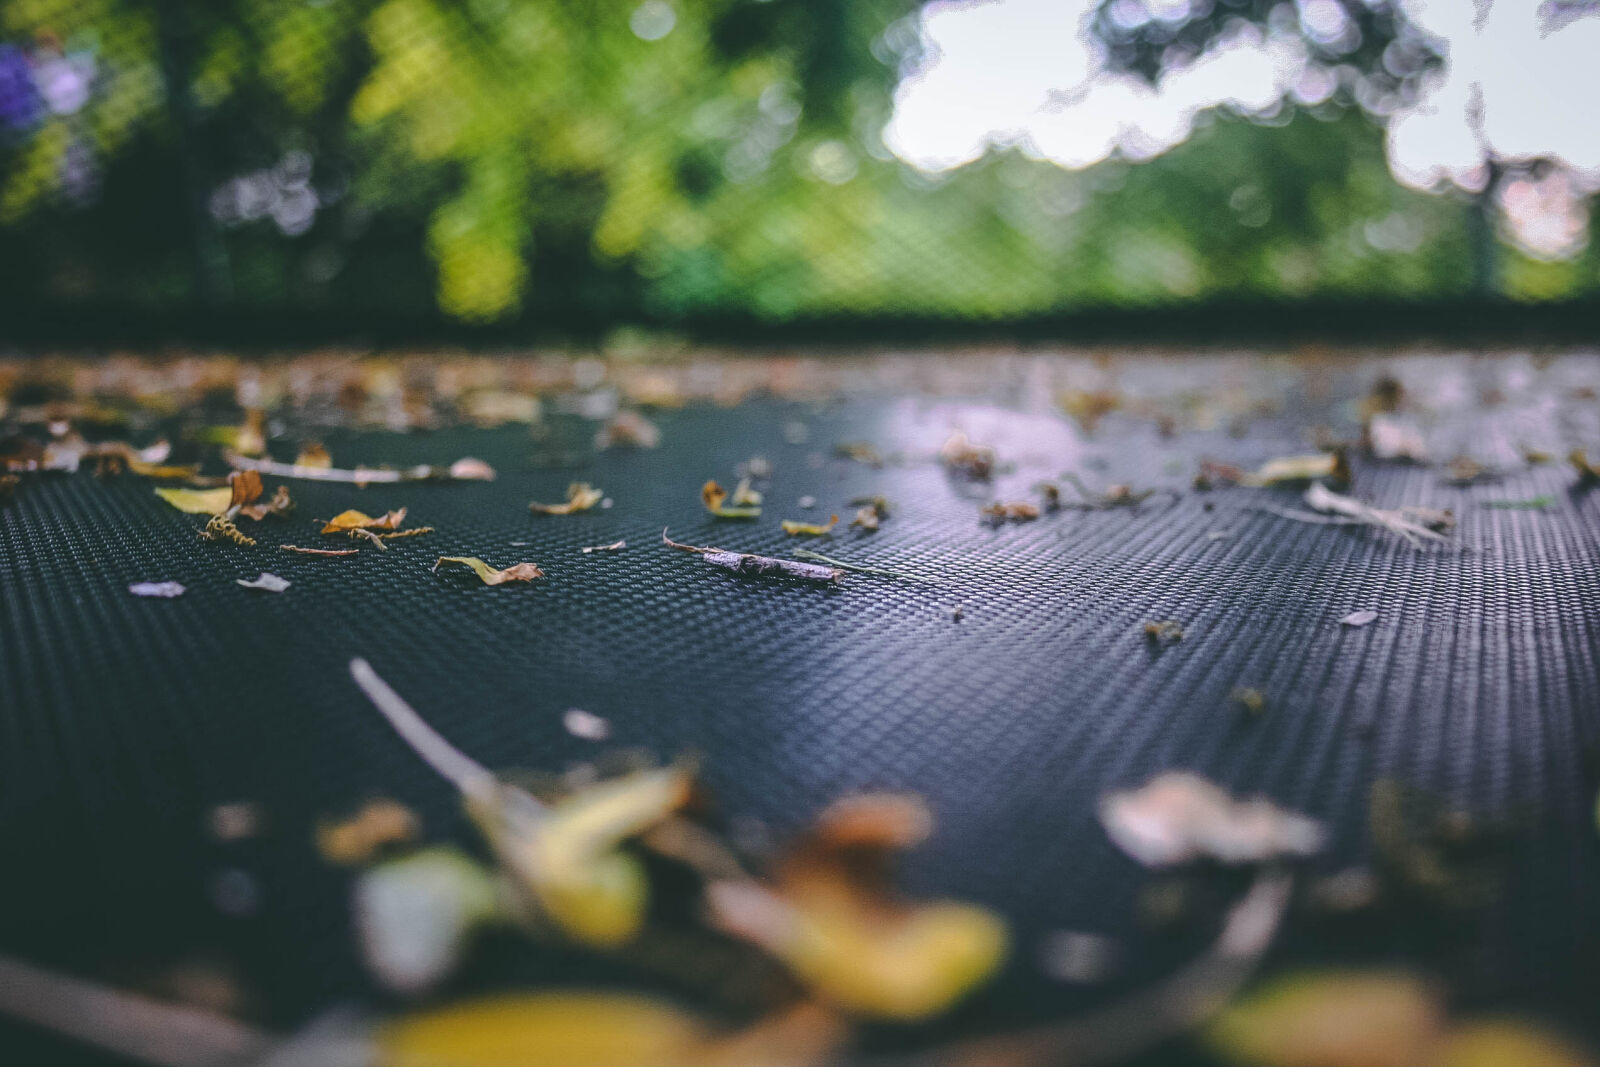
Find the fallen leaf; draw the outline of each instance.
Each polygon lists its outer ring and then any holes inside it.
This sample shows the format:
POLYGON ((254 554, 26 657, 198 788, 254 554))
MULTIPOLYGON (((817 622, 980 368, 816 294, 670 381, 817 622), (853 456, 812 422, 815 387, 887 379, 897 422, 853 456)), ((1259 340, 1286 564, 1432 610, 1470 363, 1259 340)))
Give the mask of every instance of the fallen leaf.
POLYGON ((570 483, 566 492, 566 503, 558 504, 529 503, 530 510, 536 513, 550 515, 567 515, 589 510, 604 498, 604 490, 596 489, 585 483, 570 483))
POLYGON ((1357 628, 1365 626, 1373 621, 1378 617, 1377 612, 1370 610, 1358 610, 1347 615, 1339 620, 1340 624, 1353 628, 1357 628))
POLYGON ((331 469, 333 465, 331 454, 321 443, 312 443, 303 448, 294 461, 295 466, 311 469, 331 469))
POLYGON ((759 507, 763 502, 763 495, 752 488, 750 477, 742 477, 736 485, 731 498, 734 505, 740 507, 759 507))
POLYGON ((1307 817, 1284 810, 1264 798, 1237 801, 1214 784, 1192 773, 1170 772, 1156 777, 1137 790, 1107 793, 1099 803, 1099 818, 1112 841, 1133 859, 1148 867, 1168 867, 1207 857, 1226 864, 1257 862, 1277 857, 1314 855, 1325 840, 1321 825, 1307 817))
POLYGON ((782 520, 782 528, 787 535, 794 536, 821 536, 829 534, 836 525, 839 520, 838 514, 833 514, 828 522, 824 524, 802 522, 795 520, 782 520))
POLYGON ((1041 513, 1038 505, 1025 501, 1017 502, 995 502, 980 509, 980 516, 992 525, 999 526, 1008 521, 1015 522, 1031 521, 1039 518, 1041 513))
POLYGON ((415 753, 458 788, 467 811, 536 915, 541 916, 577 941, 598 947, 613 947, 631 940, 642 926, 649 893, 647 878, 638 858, 619 849, 622 843, 656 825, 688 799, 693 773, 687 764, 640 771, 588 785, 557 801, 545 804, 522 788, 500 780, 441 737, 361 659, 351 661, 352 677, 415 753))
POLYGON ((1155 645, 1168 645, 1182 640, 1186 634, 1182 625, 1174 620, 1162 620, 1158 621, 1148 621, 1143 624, 1143 631, 1147 639, 1155 645))
POLYGON ((487 585, 497 585, 513 581, 528 581, 545 576, 543 571, 536 564, 529 562, 515 564, 502 570, 494 568, 477 557, 439 557, 432 570, 436 574, 439 566, 446 563, 460 564, 469 568, 487 585))
POLYGON ((592 554, 602 552, 607 552, 607 553, 620 551, 626 548, 626 540, 619 540, 610 544, 602 545, 581 547, 580 552, 584 554, 592 554))
POLYGON ((369 863, 385 850, 415 840, 420 830, 418 819, 410 809, 394 800, 379 798, 367 801, 355 814, 346 819, 319 822, 315 836, 318 851, 328 863, 340 866, 360 866, 369 863))
POLYGON ((756 944, 782 961, 822 998, 856 1014, 911 1022, 938 1014, 993 974, 1005 956, 1008 937, 1002 920, 984 908, 961 903, 904 901, 888 884, 891 853, 922 841, 931 830, 931 819, 919 799, 901 796, 861 796, 838 802, 820 816, 814 828, 787 852, 766 883, 749 880, 714 880, 706 890, 713 921, 726 932, 756 944))
POLYGON ((293 510, 294 506, 287 486, 279 485, 270 501, 263 503, 257 503, 240 506, 239 513, 257 521, 261 521, 270 515, 282 516, 293 510))
POLYGON ((211 517, 205 526, 197 533, 201 538, 210 541, 228 541, 244 547, 254 547, 257 542, 242 532, 233 521, 224 514, 218 514, 211 517))
POLYGON ((660 430, 646 418, 634 411, 624 410, 616 413, 596 435, 596 447, 603 450, 615 447, 635 447, 653 449, 660 443, 660 430))
POLYGON ((537 1064, 564 1067, 697 1067, 705 1059, 701 1048, 711 1030, 694 1017, 656 1000, 613 993, 551 993, 511 993, 469 1000, 389 1022, 377 1031, 378 1060, 386 1067, 512 1067, 537 1064))
POLYGON ((703 486, 701 492, 703 502, 707 510, 717 518, 752 519, 760 516, 762 508, 754 506, 737 507, 724 505, 728 493, 714 480, 708 480, 703 486))
POLYGON ((229 476, 230 498, 227 510, 230 514, 258 499, 265 490, 259 473, 251 470, 231 472, 229 476))
POLYGON ((134 583, 129 586, 129 591, 134 595, 142 597, 165 598, 175 598, 185 593, 185 588, 182 584, 174 581, 150 582, 134 583))
POLYGON ((403 507, 377 517, 369 516, 357 510, 348 510, 327 521, 321 531, 324 535, 357 529, 376 530, 398 530, 405 517, 407 509, 403 507))
POLYGON ((1347 455, 1342 448, 1327 453, 1285 457, 1270 460, 1253 473, 1241 479, 1241 484, 1256 487, 1271 487, 1318 481, 1325 479, 1341 484, 1349 484, 1350 472, 1347 455))
POLYGON ((155 488, 154 493, 172 506, 187 514, 214 515, 227 511, 233 497, 233 490, 229 486, 213 489, 155 488))
MULTIPOLYGON (((493 871, 454 848, 434 847, 381 863, 361 873, 353 889, 352 909, 357 938, 366 965, 385 987, 400 994, 415 995, 427 992, 457 968, 471 933, 499 916, 499 900, 493 871)), ((386 1058, 382 1062, 389 1067, 400 1061, 386 1058)))
POLYGON ((274 574, 262 572, 258 578, 252 580, 236 579, 237 584, 243 587, 277 593, 285 590, 290 587, 290 582, 274 574))
POLYGON ((1444 1031, 1443 1011, 1436 994, 1413 977, 1402 973, 1316 972, 1281 978, 1226 1008, 1205 1031, 1208 1042, 1234 1062, 1265 1067, 1411 1067, 1435 1063, 1432 1054, 1444 1031))
POLYGON ((973 480, 986 481, 993 475, 996 459, 994 448, 973 444, 965 433, 959 430, 952 433, 939 450, 939 459, 947 469, 973 480))
POLYGON ((580 709, 572 708, 563 714, 563 725, 569 734, 585 740, 600 741, 609 737, 611 730, 609 722, 602 717, 580 709))
POLYGON ((307 555, 324 556, 350 556, 359 554, 359 549, 332 549, 312 548, 283 544, 280 549, 307 555))

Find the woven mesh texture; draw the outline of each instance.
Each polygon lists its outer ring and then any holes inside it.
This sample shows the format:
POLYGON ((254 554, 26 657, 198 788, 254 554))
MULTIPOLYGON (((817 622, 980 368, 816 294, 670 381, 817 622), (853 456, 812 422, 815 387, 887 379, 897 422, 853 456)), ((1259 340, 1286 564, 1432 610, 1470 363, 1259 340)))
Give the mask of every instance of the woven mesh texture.
MULTIPOLYGON (((1148 422, 1113 415, 1089 438, 1024 390, 975 401, 873 395, 817 407, 767 400, 664 412, 658 450, 586 454, 593 424, 557 416, 549 440, 533 442, 525 428, 328 436, 339 464, 487 458, 501 473, 497 482, 351 488, 294 482, 294 518, 260 525, 261 548, 208 545, 140 479, 65 475, 32 482, 0 516, 0 775, 7 867, 0 944, 61 966, 91 968, 196 944, 223 945, 267 996, 262 1012, 284 1022, 370 989, 351 953, 345 877, 314 857, 313 820, 380 793, 414 806, 434 839, 472 840, 449 790, 400 743, 349 682, 347 661, 362 655, 456 744, 490 765, 557 771, 615 745, 703 756, 704 776, 724 813, 759 819, 781 837, 841 793, 867 788, 913 789, 929 798, 939 830, 904 866, 912 889, 985 901, 1015 922, 1019 949, 1008 978, 961 1016, 982 1027, 1076 1007, 1085 996, 1042 978, 1028 948, 1048 929, 1090 930, 1134 938, 1128 984, 1168 966, 1184 939, 1151 947, 1135 923, 1148 875, 1112 848, 1095 819, 1096 797, 1169 768, 1193 768, 1240 792, 1262 792, 1328 822, 1334 843, 1313 869, 1326 874, 1372 859, 1366 807, 1370 784, 1388 776, 1524 830, 1503 900, 1461 937, 1481 995, 1494 1000, 1558 991, 1597 943, 1593 746, 1600 700, 1600 492, 1575 493, 1565 464, 1525 467, 1496 483, 1456 488, 1423 467, 1358 466, 1355 490, 1376 504, 1453 507, 1461 549, 1416 550, 1377 530, 1292 523, 1257 506, 1298 503, 1289 491, 1186 491, 1197 455, 1251 464, 1304 448, 1305 428, 1343 399, 1298 397, 1240 437, 1205 429, 1162 438, 1148 422), (738 578, 661 545, 663 525, 680 541, 779 555, 803 543, 850 562, 911 572, 928 580, 854 575, 830 589, 738 578), (981 502, 1029 497, 1029 486, 1068 467, 1090 479, 1186 490, 1135 510, 1064 511, 996 530, 977 521, 981 502), (374 514, 400 505, 437 532, 339 560, 292 556, 276 544, 320 544, 310 520, 355 506, 374 514), (712 521, 698 504, 699 485, 757 454, 773 461, 766 518, 750 524, 712 521), (775 520, 850 515, 849 499, 881 492, 895 504, 881 530, 808 543, 784 538, 775 520), (956 424, 1015 464, 989 486, 964 484, 927 459, 956 424), (544 580, 489 589, 467 574, 429 573, 438 554, 540 563, 544 580), (232 846, 209 843, 200 829, 210 804, 244 800, 262 805, 264 835, 232 846), (557 501, 575 477, 604 488, 615 506, 572 517, 530 516, 528 500, 557 501), (608 718, 615 732, 606 747, 568 735, 561 713, 574 706, 608 718), (872 440, 891 460, 879 469, 832 456, 835 442, 872 440), (1181 621, 1185 639, 1157 651, 1140 628, 1154 618, 1181 621), (168 580, 189 588, 175 601, 130 597, 129 582, 168 580), (293 583, 279 596, 236 586, 264 570, 293 583), (564 449, 587 455, 574 469, 541 468, 530 457, 564 449), (1240 685, 1262 690, 1268 709, 1250 717, 1229 696, 1240 685), (1550 495, 1545 510, 1489 509, 1485 500, 1550 495), (1359 608, 1379 616, 1360 630, 1336 621, 1359 608), (583 555, 577 549, 622 539, 622 553, 583 555)), ((1338 958, 1345 946, 1317 925, 1292 924, 1286 953, 1338 958)), ((1564 432, 1593 433, 1594 400, 1563 407, 1564 432)))

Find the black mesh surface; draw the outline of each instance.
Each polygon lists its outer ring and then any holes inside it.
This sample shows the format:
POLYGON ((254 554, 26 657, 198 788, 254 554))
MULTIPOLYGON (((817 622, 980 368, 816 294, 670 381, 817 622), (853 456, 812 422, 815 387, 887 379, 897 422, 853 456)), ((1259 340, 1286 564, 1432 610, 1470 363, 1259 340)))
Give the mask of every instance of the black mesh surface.
MULTIPOLYGON (((1600 492, 1574 492, 1568 465, 1518 466, 1497 482, 1457 488, 1426 467, 1358 464, 1354 492, 1376 504, 1454 508, 1459 548, 1418 551, 1376 530, 1293 523, 1258 506, 1298 504, 1287 490, 1188 491, 1198 456, 1250 465, 1305 448, 1312 426, 1350 431, 1355 399, 1386 362, 1316 364, 1205 356, 1112 363, 1124 394, 1191 398, 1180 431, 1164 438, 1151 419, 1115 412, 1088 435, 1054 409, 1045 361, 990 362, 955 379, 878 369, 827 403, 761 399, 659 412, 659 449, 594 453, 593 422, 559 413, 539 441, 524 427, 419 433, 319 432, 340 465, 487 459, 501 474, 494 483, 345 487, 293 482, 299 510, 250 549, 207 544, 138 477, 54 476, 32 481, 0 515, 0 767, 6 859, 0 945, 40 960, 99 973, 208 944, 242 961, 267 1019, 285 1024, 371 989, 351 955, 345 879, 314 856, 312 822, 374 793, 395 796, 422 813, 430 838, 472 840, 449 789, 408 752, 349 682, 347 661, 362 655, 446 735, 486 764, 556 771, 615 746, 698 754, 722 812, 759 819, 781 837, 841 793, 871 787, 913 789, 929 798, 939 830, 905 867, 913 889, 985 901, 1016 924, 1016 958, 1002 983, 963 1010, 961 1026, 1067 1013, 1097 997, 1043 979, 1031 953, 1044 931, 1073 928, 1127 937, 1136 951, 1118 982, 1131 985, 1171 964, 1183 941, 1152 941, 1136 920, 1150 876, 1110 846, 1094 815, 1098 795, 1172 768, 1193 768, 1239 792, 1261 791, 1329 823, 1334 841, 1317 874, 1373 860, 1366 806, 1371 783, 1389 777, 1510 825, 1516 843, 1505 893, 1452 942, 1470 995, 1498 1003, 1528 998, 1560 1007, 1596 943, 1595 783, 1588 764, 1600 702, 1600 492), (914 572, 929 582, 855 574, 833 589, 738 578, 660 544, 664 525, 681 541, 780 555, 802 543, 855 563, 914 572), (1058 513, 996 530, 977 521, 981 502, 1028 497, 1030 485, 1068 468, 1090 480, 1183 490, 1134 510, 1058 513), (292 556, 278 543, 318 544, 313 518, 400 507, 437 532, 339 560, 292 556), (698 504, 699 484, 758 454, 773 461, 765 518, 752 524, 713 521, 698 504), (776 520, 849 515, 848 499, 880 492, 895 504, 881 530, 807 543, 784 538, 776 520), (986 487, 954 480, 929 458, 956 425, 1015 465, 986 487), (497 588, 428 568, 440 554, 540 563, 546 579, 497 588), (201 832, 211 804, 258 801, 267 816, 262 838, 225 847, 201 832), (573 517, 530 516, 529 500, 559 500, 573 478, 603 487, 615 505, 573 517), (1199 399, 1233 388, 1270 398, 1241 423, 1206 417, 1199 399), (615 732, 605 747, 567 735, 561 713, 573 706, 607 717, 615 732), (889 460, 879 469, 833 456, 839 441, 873 441, 889 460), (1185 639, 1155 651, 1140 630, 1152 618, 1181 621, 1185 639), (171 601, 130 597, 129 582, 179 580, 189 591, 171 601), (291 580, 281 596, 236 586, 264 570, 291 580), (1229 696, 1240 685, 1261 690, 1267 710, 1250 717, 1229 696), (1487 500, 1551 496, 1544 510, 1489 509, 1487 500), (1336 621, 1359 608, 1379 613, 1372 625, 1348 630, 1336 621), (624 537, 620 554, 577 551, 624 537)), ((1493 461, 1518 447, 1600 446, 1592 360, 1577 354, 1543 362, 1505 356, 1407 363, 1408 385, 1472 393, 1429 432, 1493 461), (1510 397, 1487 407, 1472 397, 1491 385, 1510 397)), ((1297 958, 1346 958, 1345 934, 1296 917, 1282 951, 1297 958)), ((1440 961, 1399 934, 1367 931, 1362 951, 1440 961)))

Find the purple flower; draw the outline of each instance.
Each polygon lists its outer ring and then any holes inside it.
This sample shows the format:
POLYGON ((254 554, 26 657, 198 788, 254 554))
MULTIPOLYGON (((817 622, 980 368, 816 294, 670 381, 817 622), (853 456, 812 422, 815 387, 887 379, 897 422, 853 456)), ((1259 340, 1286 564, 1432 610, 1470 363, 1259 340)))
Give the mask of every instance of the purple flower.
POLYGON ((32 126, 40 116, 41 102, 33 77, 29 61, 23 50, 13 45, 0 45, 0 129, 21 130, 32 126))

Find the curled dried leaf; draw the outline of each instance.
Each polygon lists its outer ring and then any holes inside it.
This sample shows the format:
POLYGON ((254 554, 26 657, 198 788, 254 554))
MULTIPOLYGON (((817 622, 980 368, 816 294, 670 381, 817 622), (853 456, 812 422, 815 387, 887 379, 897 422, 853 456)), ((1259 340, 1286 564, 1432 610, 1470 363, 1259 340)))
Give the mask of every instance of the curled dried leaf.
POLYGON ((830 534, 839 521, 839 515, 833 514, 828 522, 824 524, 803 522, 795 520, 782 520, 782 528, 787 535, 794 536, 822 536, 830 534))
POLYGON ((497 585, 513 581, 528 581, 545 576, 536 563, 528 562, 518 563, 504 569, 496 569, 477 557, 439 557, 432 570, 436 574, 440 565, 448 563, 465 566, 472 570, 486 585, 497 585))
POLYGON ((279 485, 271 499, 267 502, 248 504, 239 508, 239 514, 259 521, 270 515, 277 516, 286 515, 295 508, 287 486, 279 485))
POLYGON ((1041 513, 1039 506, 1027 501, 995 502, 980 509, 980 517, 991 525, 999 526, 1007 522, 1026 522, 1039 518, 1041 513))
POLYGON ((343 512, 326 522, 321 531, 324 535, 344 532, 356 529, 393 531, 398 530, 408 510, 403 507, 374 518, 354 509, 343 512))
POLYGON ((704 505, 709 512, 719 518, 742 519, 754 519, 760 516, 761 508, 757 506, 726 506, 725 502, 728 498, 727 491, 714 480, 708 480, 702 487, 701 494, 704 505))
POLYGON ((966 433, 958 430, 952 433, 939 450, 939 459, 946 469, 973 480, 986 481, 993 475, 997 456, 993 448, 972 443, 966 433))
POLYGON ((580 548, 580 552, 584 554, 605 553, 617 552, 626 548, 626 541, 620 539, 610 544, 591 546, 585 546, 580 548))
POLYGON ((197 532, 201 538, 210 541, 227 541, 245 547, 252 547, 257 544, 256 540, 243 533, 232 520, 221 514, 211 516, 205 527, 197 532))
POLYGON ((538 514, 553 515, 567 515, 589 510, 601 501, 604 496, 603 490, 593 488, 587 483, 570 483, 566 491, 566 501, 562 504, 546 504, 535 502, 529 504, 530 510, 538 514))

